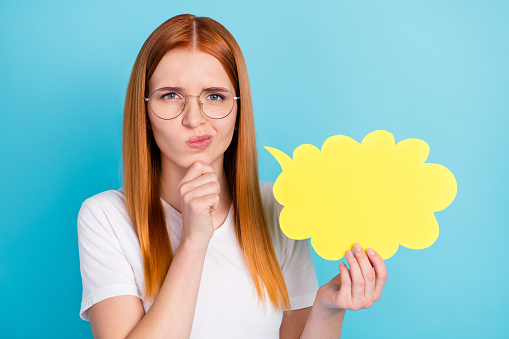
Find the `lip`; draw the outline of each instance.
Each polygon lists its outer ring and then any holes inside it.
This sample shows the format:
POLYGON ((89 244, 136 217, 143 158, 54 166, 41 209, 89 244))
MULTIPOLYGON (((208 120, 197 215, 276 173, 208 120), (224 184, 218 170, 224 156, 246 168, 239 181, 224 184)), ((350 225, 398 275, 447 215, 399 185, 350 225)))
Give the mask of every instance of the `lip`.
POLYGON ((210 143, 212 138, 211 135, 202 135, 200 136, 195 136, 187 140, 186 142, 188 146, 194 149, 203 149, 207 147, 210 143))

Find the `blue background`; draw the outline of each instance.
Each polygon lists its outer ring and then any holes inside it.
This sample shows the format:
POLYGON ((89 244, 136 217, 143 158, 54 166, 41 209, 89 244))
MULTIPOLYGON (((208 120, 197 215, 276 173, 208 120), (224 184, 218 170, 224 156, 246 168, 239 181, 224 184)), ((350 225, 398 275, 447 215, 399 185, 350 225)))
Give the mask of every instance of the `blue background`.
MULTIPOLYGON (((143 42, 158 25, 175 14, 190 13, 214 18, 230 30, 243 50, 251 81, 258 141, 261 180, 274 182, 282 169, 263 146, 276 147, 290 155, 297 146, 307 142, 320 147, 327 137, 343 133, 359 141, 371 131, 382 129, 392 132, 397 142, 407 138, 425 139, 431 151, 427 162, 443 164, 455 174, 458 184, 457 198, 446 210, 436 213, 441 235, 431 247, 420 251, 400 248, 396 255, 386 261, 389 277, 381 299, 370 308, 346 314, 342 337, 401 338, 497 338, 508 335, 507 240, 508 170, 509 56, 509 2, 500 0, 456 1, 332 1, 294 2, 260 1, 245 3, 237 1, 151 1, 122 1, 35 1, 3 2, 0 6, 0 228, 0 289, 0 336, 7 338, 91 338, 90 324, 79 318, 81 287, 76 226, 77 211, 86 198, 101 191, 118 188, 121 182, 121 134, 123 101, 132 65, 143 42)), ((313 254, 320 285, 338 273, 338 262, 328 262, 313 254)))

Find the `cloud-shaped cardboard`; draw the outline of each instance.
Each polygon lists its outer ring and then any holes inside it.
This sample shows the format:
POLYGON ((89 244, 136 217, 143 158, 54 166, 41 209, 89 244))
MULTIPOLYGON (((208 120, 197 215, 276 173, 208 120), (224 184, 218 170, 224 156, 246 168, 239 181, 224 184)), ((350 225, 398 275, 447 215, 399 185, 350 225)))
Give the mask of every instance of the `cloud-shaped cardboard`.
POLYGON ((367 135, 360 143, 344 135, 330 136, 324 143, 321 150, 310 144, 301 145, 294 150, 293 159, 275 148, 265 147, 276 159, 283 169, 274 185, 273 192, 276 199, 283 207, 280 217, 280 226, 284 234, 290 238, 299 240, 311 238, 311 245, 322 258, 329 260, 338 260, 345 256, 347 249, 351 249, 354 242, 358 242, 364 249, 370 247, 376 250, 384 260, 396 254, 399 245, 412 249, 423 249, 432 245, 438 237, 439 229, 434 213, 442 210, 451 204, 457 194, 457 184, 454 176, 445 166, 425 162, 429 154, 429 145, 421 139, 407 139, 396 144, 392 133, 379 129, 367 135))

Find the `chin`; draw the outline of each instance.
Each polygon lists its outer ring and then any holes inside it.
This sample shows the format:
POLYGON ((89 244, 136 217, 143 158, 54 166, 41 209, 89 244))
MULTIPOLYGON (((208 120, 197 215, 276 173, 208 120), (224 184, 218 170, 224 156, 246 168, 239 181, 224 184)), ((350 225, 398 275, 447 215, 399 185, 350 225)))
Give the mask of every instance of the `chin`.
POLYGON ((184 168, 188 168, 195 162, 200 162, 205 164, 211 166, 217 161, 223 161, 223 157, 212 158, 209 156, 205 154, 197 154, 192 156, 188 157, 183 161, 177 164, 180 167, 184 168))

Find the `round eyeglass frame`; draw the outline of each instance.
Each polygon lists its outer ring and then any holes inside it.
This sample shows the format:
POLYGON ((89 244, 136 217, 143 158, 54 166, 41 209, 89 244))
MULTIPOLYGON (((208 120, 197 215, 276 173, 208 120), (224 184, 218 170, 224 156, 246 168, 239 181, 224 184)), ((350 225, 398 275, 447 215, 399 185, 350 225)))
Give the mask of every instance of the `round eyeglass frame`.
POLYGON ((211 119, 222 119, 227 117, 232 112, 235 105, 235 100, 239 100, 241 97, 235 97, 233 93, 229 89, 222 87, 213 87, 207 88, 202 90, 199 95, 187 95, 182 91, 177 90, 177 92, 180 92, 184 94, 184 103, 181 112, 173 118, 164 118, 157 115, 152 108, 150 101, 150 97, 156 92, 162 89, 167 88, 172 88, 170 87, 162 87, 155 90, 150 94, 149 98, 144 98, 144 102, 149 102, 150 109, 154 115, 163 120, 172 120, 180 116, 187 106, 188 102, 187 101, 187 97, 196 97, 197 99, 200 110, 204 115, 211 119), (212 88, 224 89, 232 94, 234 100, 232 107, 228 113, 224 116, 220 118, 214 118, 209 116, 204 112, 202 108, 203 104, 199 99, 202 93, 212 88))

